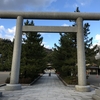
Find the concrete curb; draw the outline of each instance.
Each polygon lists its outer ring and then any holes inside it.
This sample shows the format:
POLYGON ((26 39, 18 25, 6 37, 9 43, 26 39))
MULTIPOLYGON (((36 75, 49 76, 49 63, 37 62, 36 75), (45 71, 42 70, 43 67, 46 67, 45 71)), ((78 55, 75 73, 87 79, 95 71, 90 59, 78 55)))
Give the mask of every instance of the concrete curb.
POLYGON ((71 87, 69 86, 73 87, 71 86, 75 87, 75 85, 70 85, 68 84, 57 74, 58 77, 62 82, 65 86, 68 86, 71 87))
POLYGON ((32 82, 28 85, 32 85, 39 79, 43 76, 43 74, 41 75, 32 82))
POLYGON ((58 73, 57 75, 58 77, 62 82, 65 86, 69 86, 68 85, 59 75, 58 73))
POLYGON ((6 83, 2 84, 0 84, 0 87, 5 86, 6 86, 6 83))
MULTIPOLYGON (((30 84, 29 85, 33 85, 37 80, 43 76, 43 74, 41 75, 32 82, 30 84)), ((5 86, 6 86, 6 82, 5 84, 0 84, 0 87, 5 86)), ((28 84, 20 84, 23 85, 28 85, 28 84)))
POLYGON ((0 92, 0 97, 2 97, 2 92, 0 92))

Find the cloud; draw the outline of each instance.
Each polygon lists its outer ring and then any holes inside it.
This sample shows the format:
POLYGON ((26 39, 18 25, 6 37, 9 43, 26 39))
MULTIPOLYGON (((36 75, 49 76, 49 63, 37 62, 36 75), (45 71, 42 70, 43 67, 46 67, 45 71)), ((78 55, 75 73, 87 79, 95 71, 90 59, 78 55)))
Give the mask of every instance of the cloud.
POLYGON ((69 8, 72 7, 70 8, 75 7, 77 6, 77 2, 76 4, 75 0, 71 1, 73 0, 66 0, 65 7, 65 8, 69 8))
POLYGON ((2 34, 5 30, 4 26, 1 25, 0 28, 0 38, 2 38, 2 34))
POLYGON ((69 7, 67 8, 71 7, 76 8, 76 7, 85 6, 91 4, 92 0, 72 0, 74 1, 70 0, 67 0, 65 4, 65 7, 69 7))
POLYGON ((15 26, 11 28, 9 28, 7 29, 7 33, 10 34, 14 34, 16 29, 16 26, 15 26))
POLYGON ((100 45, 100 34, 97 34, 95 37, 94 41, 98 42, 96 43, 99 47, 100 45))
POLYGON ((14 37, 15 33, 16 26, 15 26, 11 28, 7 28, 7 29, 3 26, 1 24, 0 29, 0 38, 10 39, 12 41, 14 37))
POLYGON ((0 10, 20 10, 18 11, 23 10, 30 10, 43 9, 49 6, 51 3, 56 2, 56 0, 1 0, 0 3, 0 10))
POLYGON ((80 4, 83 6, 86 4, 82 2, 80 4))
POLYGON ((82 6, 88 5, 93 1, 91 0, 76 0, 77 3, 82 6))
POLYGON ((100 34, 98 34, 95 36, 95 40, 100 41, 100 34))
POLYGON ((0 33, 2 33, 5 29, 3 28, 5 27, 1 25, 0 28, 0 33))
POLYGON ((45 33, 39 33, 42 35, 47 34, 45 33))
POLYGON ((100 47, 100 34, 96 34, 95 39, 94 37, 93 46, 92 44, 91 48, 95 46, 95 45, 99 45, 97 46, 100 47))
POLYGON ((3 37, 6 39, 10 39, 12 42, 14 38, 14 35, 9 35, 7 34, 3 37))
POLYGON ((73 8, 75 8, 79 6, 77 3, 75 3, 71 6, 73 6, 73 8))
POLYGON ((0 32, 0 38, 2 38, 2 34, 0 32))
POLYGON ((64 24, 60 26, 70 26, 68 24, 64 23, 64 24))
POLYGON ((44 45, 45 48, 51 49, 49 45, 48 46, 46 42, 43 42, 42 45, 44 45))

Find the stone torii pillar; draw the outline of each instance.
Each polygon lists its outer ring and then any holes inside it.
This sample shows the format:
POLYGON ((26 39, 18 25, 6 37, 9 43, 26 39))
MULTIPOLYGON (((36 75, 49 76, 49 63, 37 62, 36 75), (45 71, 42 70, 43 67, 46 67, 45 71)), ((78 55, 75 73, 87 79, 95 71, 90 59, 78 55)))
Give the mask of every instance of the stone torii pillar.
POLYGON ((84 39, 83 24, 83 19, 80 17, 78 17, 77 20, 77 53, 78 67, 78 85, 75 86, 76 90, 79 91, 83 91, 81 92, 85 91, 84 92, 90 91, 90 86, 87 86, 86 77, 86 71, 85 56, 85 52, 84 43, 84 39))
POLYGON ((21 85, 17 83, 19 83, 19 77, 20 63, 21 50, 22 38, 22 32, 23 18, 22 16, 18 16, 17 19, 16 27, 16 31, 14 45, 13 55, 12 64, 11 75, 10 80, 10 84, 7 84, 6 88, 5 86, 5 90, 17 90, 21 89, 21 85))

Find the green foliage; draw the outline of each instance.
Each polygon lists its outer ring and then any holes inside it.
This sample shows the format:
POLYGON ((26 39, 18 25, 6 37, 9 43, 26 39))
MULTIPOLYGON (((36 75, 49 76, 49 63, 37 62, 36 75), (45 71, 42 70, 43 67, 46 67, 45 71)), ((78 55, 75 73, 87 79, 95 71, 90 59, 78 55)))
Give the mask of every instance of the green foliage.
MULTIPOLYGON (((21 74, 20 76, 25 78, 29 77, 34 78, 34 76, 39 74, 39 73, 43 72, 43 71, 46 67, 46 63, 45 59, 46 53, 44 50, 44 46, 42 44, 43 37, 41 37, 41 35, 39 33, 35 32, 26 32, 28 33, 24 33, 24 37, 26 38, 23 38, 22 50, 21 65, 21 74)), ((25 25, 30 26, 34 26, 34 25, 33 21, 29 22, 28 19, 25 23, 25 25)))
POLYGON ((52 55, 53 57, 53 53, 52 49, 49 49, 45 48, 45 50, 47 54, 45 58, 48 65, 48 63, 52 63, 51 64, 53 63, 52 58, 53 60, 52 55))
POLYGON ((54 67, 58 70, 58 73, 59 71, 61 75, 65 76, 67 76, 65 75, 70 76, 72 72, 74 76, 76 73, 76 69, 75 71, 76 66, 75 66, 77 62, 76 59, 76 49, 77 51, 76 46, 76 38, 75 34, 71 33, 67 33, 61 34, 60 32, 60 37, 61 35, 59 42, 60 46, 58 46, 55 44, 56 49, 55 47, 54 50, 53 55, 54 53, 53 58, 53 63, 54 67))
POLYGON ((0 55, 1 53, 0 62, 0 71, 10 71, 11 69, 12 56, 13 48, 13 44, 10 40, 6 39, 1 39, 0 37, 0 55))
POLYGON ((93 38, 92 36, 90 39, 88 35, 90 34, 89 26, 90 27, 89 23, 85 23, 84 26, 84 39, 85 49, 86 59, 86 63, 90 63, 90 64, 96 61, 94 55, 95 57, 95 55, 97 51, 96 52, 97 45, 96 45, 92 48, 91 49, 93 38))
MULTIPOLYGON (((61 46, 57 46, 55 43, 55 46, 53 54, 53 65, 61 75, 62 76, 72 76, 70 75, 76 76, 77 72, 77 42, 76 38, 77 38, 75 33, 60 33, 60 37, 59 44, 61 46)), ((86 59, 86 63, 93 63, 94 60, 95 62, 94 55, 96 54, 95 50, 97 46, 96 46, 92 48, 89 48, 92 46, 92 42, 93 38, 89 38, 89 36, 88 36, 90 33, 89 27, 90 27, 89 23, 85 23, 83 27, 84 31, 84 39, 85 49, 86 59)), ((73 20, 70 20, 75 23, 71 26, 75 26, 76 24, 77 23, 73 20)), ((80 12, 78 7, 76 10, 76 11, 73 12, 80 12)))
POLYGON ((78 83, 78 77, 74 76, 68 76, 66 77, 62 76, 62 79, 68 84, 73 85, 77 85, 78 83))

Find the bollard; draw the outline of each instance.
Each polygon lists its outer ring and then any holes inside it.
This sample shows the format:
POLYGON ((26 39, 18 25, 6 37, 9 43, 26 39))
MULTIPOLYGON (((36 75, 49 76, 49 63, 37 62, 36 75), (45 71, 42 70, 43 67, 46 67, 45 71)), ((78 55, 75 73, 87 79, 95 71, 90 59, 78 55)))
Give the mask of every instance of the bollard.
POLYGON ((2 92, 0 92, 0 98, 2 96, 2 92))

